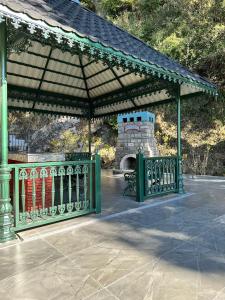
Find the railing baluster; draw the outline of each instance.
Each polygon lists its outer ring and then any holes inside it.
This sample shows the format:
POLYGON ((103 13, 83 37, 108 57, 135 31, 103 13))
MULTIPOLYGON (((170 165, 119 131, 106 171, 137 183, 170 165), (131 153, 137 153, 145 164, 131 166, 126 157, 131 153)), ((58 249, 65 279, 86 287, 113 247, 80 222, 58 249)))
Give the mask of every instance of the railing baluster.
POLYGON ((172 164, 172 159, 169 159, 169 163, 170 175, 170 191, 172 188, 172 167, 171 162, 172 164))
POLYGON ((40 210, 40 216, 43 218, 47 216, 48 212, 48 208, 45 208, 46 202, 45 204, 46 200, 46 191, 45 180, 48 176, 48 172, 46 168, 43 167, 40 172, 40 178, 42 178, 42 208, 40 210))
POLYGON ((157 166, 158 164, 158 175, 157 182, 158 192, 161 192, 161 159, 159 159, 158 162, 157 166))
POLYGON ((84 165, 82 171, 82 172, 84 176, 84 196, 83 207, 85 210, 88 209, 89 205, 89 202, 87 198, 87 188, 88 190, 87 181, 87 176, 89 168, 88 165, 84 165))
POLYGON ((151 195, 154 191, 154 187, 153 182, 154 184, 153 177, 154 177, 153 170, 153 163, 155 162, 151 161, 150 166, 151 181, 151 189, 150 187, 151 195))
POLYGON ((32 181, 32 209, 30 213, 30 216, 33 222, 35 222, 38 217, 38 211, 36 205, 36 180, 38 177, 38 173, 36 168, 32 168, 30 172, 30 178, 32 181))
POLYGON ((20 173, 19 171, 19 177, 18 174, 18 168, 15 168, 15 178, 14 176, 15 184, 15 189, 14 193, 16 198, 15 201, 18 201, 18 205, 19 204, 19 180, 22 180, 21 189, 22 189, 21 191, 22 213, 20 213, 20 218, 19 218, 22 223, 22 224, 26 224, 28 215, 26 211, 25 205, 26 201, 26 197, 25 182, 28 178, 28 174, 26 170, 27 169, 21 169, 20 173), (18 192, 18 195, 15 194, 17 194, 18 192))
POLYGON ((93 182, 92 176, 93 166, 93 161, 91 161, 91 163, 89 165, 89 206, 91 211, 93 208, 93 188, 92 190, 93 182))
POLYGON ((19 209, 20 209, 19 206, 19 169, 17 168, 15 168, 13 172, 13 178, 12 176, 13 184, 13 204, 14 222, 14 226, 17 227, 19 223, 20 218, 19 209))
POLYGON ((76 175, 76 198, 75 207, 78 212, 81 208, 80 193, 80 189, 79 176, 81 173, 81 167, 80 165, 76 165, 74 174, 76 175))
POLYGON ((165 160, 163 158, 162 160, 162 180, 163 184, 162 182, 163 186, 163 188, 162 189, 164 193, 165 190, 165 167, 164 169, 165 164, 165 160))
POLYGON ((68 213, 72 213, 73 209, 72 196, 72 186, 71 177, 73 174, 73 168, 72 166, 68 166, 67 170, 68 180, 68 187, 69 203, 67 205, 67 209, 68 213))
POLYGON ((60 166, 58 172, 59 177, 60 175, 60 206, 59 204, 58 208, 60 215, 63 215, 65 211, 65 204, 63 202, 64 189, 63 178, 65 175, 65 168, 62 166, 60 166))
POLYGON ((51 216, 54 217, 56 215, 57 211, 57 206, 55 206, 55 178, 57 175, 57 171, 56 167, 52 166, 54 167, 51 167, 50 171, 50 175, 52 180, 51 192, 52 200, 51 206, 49 210, 51 216))

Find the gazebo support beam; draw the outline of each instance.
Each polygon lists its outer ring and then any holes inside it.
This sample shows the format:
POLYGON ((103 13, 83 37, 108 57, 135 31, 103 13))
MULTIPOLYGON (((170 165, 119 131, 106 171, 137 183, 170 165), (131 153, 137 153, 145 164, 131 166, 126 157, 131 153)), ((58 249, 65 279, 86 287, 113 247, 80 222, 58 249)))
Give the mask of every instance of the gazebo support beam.
POLYGON ((8 166, 8 119, 7 96, 7 44, 6 23, 4 22, 0 24, 0 70, 1 74, 0 87, 0 146, 0 242, 5 242, 11 240, 15 238, 15 234, 12 228, 12 217, 11 219, 12 206, 10 202, 9 189, 10 173, 10 169, 8 166))
POLYGON ((177 111, 177 189, 180 194, 184 193, 183 181, 182 162, 182 153, 181 134, 181 98, 180 91, 181 89, 179 84, 176 95, 177 111))
POLYGON ((88 145, 89 153, 93 152, 92 151, 92 141, 91 126, 91 120, 89 117, 88 122, 88 145))

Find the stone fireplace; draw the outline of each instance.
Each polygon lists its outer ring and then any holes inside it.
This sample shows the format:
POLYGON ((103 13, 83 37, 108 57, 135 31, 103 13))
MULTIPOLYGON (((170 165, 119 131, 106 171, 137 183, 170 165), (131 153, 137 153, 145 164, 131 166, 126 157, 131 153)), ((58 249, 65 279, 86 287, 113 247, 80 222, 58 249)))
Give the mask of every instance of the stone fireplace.
POLYGON ((116 168, 121 171, 134 170, 136 165, 136 154, 138 153, 138 149, 141 148, 145 156, 150 157, 158 156, 159 155, 154 133, 155 115, 149 112, 140 112, 138 113, 132 113, 128 114, 118 115, 118 137, 116 153, 116 168))

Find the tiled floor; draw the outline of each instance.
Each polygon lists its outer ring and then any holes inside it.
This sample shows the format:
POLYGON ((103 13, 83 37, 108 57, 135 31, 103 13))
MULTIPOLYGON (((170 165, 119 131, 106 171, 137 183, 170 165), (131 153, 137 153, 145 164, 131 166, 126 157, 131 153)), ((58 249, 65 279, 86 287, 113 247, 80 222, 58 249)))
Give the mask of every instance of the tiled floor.
POLYGON ((186 190, 193 193, 180 198, 174 195, 148 201, 143 205, 138 204, 130 198, 121 196, 123 184, 122 178, 114 177, 107 171, 103 178, 103 211, 102 216, 88 216, 29 231, 22 234, 23 242, 9 243, 0 247, 0 299, 5 300, 46 300, 73 300, 85 299, 96 300, 193 300, 225 300, 225 180, 213 179, 185 179, 186 190), (133 209, 128 212, 122 213, 128 209, 133 209))

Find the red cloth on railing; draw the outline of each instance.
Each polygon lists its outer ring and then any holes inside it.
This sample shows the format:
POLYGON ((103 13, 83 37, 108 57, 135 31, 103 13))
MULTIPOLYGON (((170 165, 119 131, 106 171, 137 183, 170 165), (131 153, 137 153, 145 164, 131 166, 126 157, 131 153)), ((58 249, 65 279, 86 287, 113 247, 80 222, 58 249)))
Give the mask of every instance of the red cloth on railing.
MULTIPOLYGON (((26 195, 25 206, 26 211, 30 212, 33 208, 32 195, 32 179, 29 179, 25 180, 25 191, 26 195)), ((52 199, 52 177, 48 176, 50 177, 45 178, 45 208, 47 208, 51 207, 52 199)), ((42 208, 42 178, 36 178, 35 180, 36 194, 36 207, 33 209, 38 209, 42 208)), ((10 196, 13 201, 13 171, 11 172, 10 189, 10 196)), ((21 162, 19 161, 12 160, 8 160, 9 165, 10 164, 21 164, 21 162)), ((19 190, 19 194, 21 195, 21 181, 20 179, 19 190)), ((41 168, 42 167, 38 168, 37 169, 38 174, 40 174, 40 170, 41 168)), ((22 207, 21 202, 21 196, 20 198, 20 207, 22 207)), ((48 173, 49 175, 49 168, 47 168, 48 173)), ((26 169, 29 174, 30 170, 26 169)))

